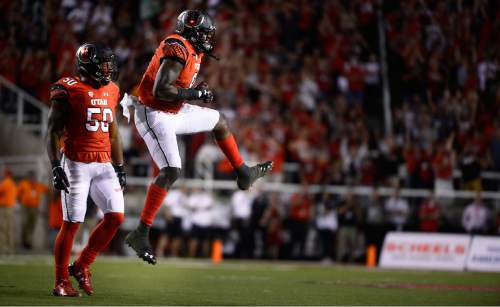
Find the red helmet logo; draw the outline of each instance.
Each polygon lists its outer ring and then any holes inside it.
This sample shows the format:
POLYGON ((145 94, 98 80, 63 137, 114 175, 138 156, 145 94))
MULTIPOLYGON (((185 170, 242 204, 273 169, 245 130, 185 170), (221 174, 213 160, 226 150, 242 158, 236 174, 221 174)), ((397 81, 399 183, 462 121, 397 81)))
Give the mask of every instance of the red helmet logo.
POLYGON ((89 63, 90 61, 90 55, 89 48, 86 46, 81 46, 78 51, 78 56, 81 62, 84 63, 89 63))

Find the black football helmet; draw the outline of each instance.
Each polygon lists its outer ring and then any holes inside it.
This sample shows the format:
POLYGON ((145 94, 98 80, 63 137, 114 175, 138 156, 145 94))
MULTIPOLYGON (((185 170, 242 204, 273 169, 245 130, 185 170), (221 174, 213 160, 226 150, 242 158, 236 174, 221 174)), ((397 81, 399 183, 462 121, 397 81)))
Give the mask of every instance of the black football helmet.
POLYGON ((111 81, 116 81, 118 74, 118 69, 116 59, 116 57, 111 49, 103 44, 101 43, 94 42, 90 43, 86 43, 79 47, 76 53, 78 72, 85 77, 89 78, 101 85, 106 85, 111 81))
POLYGON ((198 10, 185 10, 178 16, 176 26, 176 33, 182 36, 192 43, 197 52, 201 52, 209 54, 213 51, 215 44, 215 34, 216 28, 210 16, 198 10))

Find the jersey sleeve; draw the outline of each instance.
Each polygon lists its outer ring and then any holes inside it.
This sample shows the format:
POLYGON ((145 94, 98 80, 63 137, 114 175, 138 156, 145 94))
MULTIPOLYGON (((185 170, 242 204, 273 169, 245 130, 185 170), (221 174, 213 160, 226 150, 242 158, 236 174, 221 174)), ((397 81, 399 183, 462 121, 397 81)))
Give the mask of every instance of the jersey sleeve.
POLYGON ((161 62, 165 59, 170 59, 179 62, 184 65, 186 62, 188 58, 188 50, 180 40, 174 38, 170 38, 170 39, 165 40, 163 50, 163 57, 162 55, 161 62))
POLYGON ((69 93, 66 87, 59 83, 56 83, 52 85, 50 89, 50 100, 68 100, 69 96, 69 93))

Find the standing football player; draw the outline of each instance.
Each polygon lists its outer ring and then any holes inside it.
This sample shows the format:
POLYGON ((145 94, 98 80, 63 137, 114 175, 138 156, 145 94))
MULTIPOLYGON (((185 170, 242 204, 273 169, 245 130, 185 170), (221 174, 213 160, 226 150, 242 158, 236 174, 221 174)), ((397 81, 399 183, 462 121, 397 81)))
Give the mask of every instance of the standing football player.
POLYGON ((186 10, 177 17, 176 33, 166 37, 156 50, 143 77, 139 87, 139 102, 135 109, 135 123, 138 131, 144 140, 155 163, 160 168, 160 172, 149 187, 138 227, 126 237, 126 243, 133 248, 139 257, 151 264, 155 264, 156 260, 151 250, 148 235, 155 216, 169 189, 179 176, 181 171, 181 162, 176 135, 211 131, 219 146, 231 163, 237 174, 237 184, 240 189, 246 190, 259 178, 267 174, 272 168, 272 160, 251 167, 247 166, 241 156, 234 138, 223 115, 216 110, 187 103, 185 101, 200 100, 206 103, 212 103, 214 96, 205 81, 193 88, 204 55, 210 55, 214 48, 215 25, 207 14, 194 10, 186 10))
POLYGON ((126 183, 126 176, 123 170, 123 161, 122 146, 117 123, 114 119, 114 110, 120 96, 119 87, 113 82, 118 74, 115 56, 109 48, 100 43, 86 43, 79 48, 76 54, 78 74, 73 77, 62 78, 53 85, 50 91, 51 107, 49 115, 47 149, 52 166, 54 188, 61 190, 63 218, 64 222, 57 236, 54 249, 55 265, 55 287, 52 295, 61 296, 80 296, 79 292, 73 288, 69 278, 70 274, 78 281, 80 288, 89 295, 93 295, 89 267, 99 253, 106 247, 124 220, 124 200, 122 191, 126 183), (80 256, 73 264, 69 264, 74 237, 80 223, 84 221, 87 205, 88 194, 104 213, 104 218, 93 230, 86 246, 80 256), (62 137, 64 146, 59 146, 62 137))

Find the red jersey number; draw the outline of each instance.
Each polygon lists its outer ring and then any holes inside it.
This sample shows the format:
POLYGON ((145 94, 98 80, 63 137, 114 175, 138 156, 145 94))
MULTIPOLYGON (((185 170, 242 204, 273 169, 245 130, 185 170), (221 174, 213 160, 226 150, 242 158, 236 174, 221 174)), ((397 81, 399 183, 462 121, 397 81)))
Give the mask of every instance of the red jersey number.
POLYGON ((100 127, 103 132, 108 132, 109 130, 109 123, 113 121, 113 114, 111 109, 109 108, 103 108, 102 111, 102 121, 97 120, 99 119, 93 118, 94 113, 95 114, 101 114, 101 108, 98 108, 91 107, 87 108, 87 122, 85 126, 88 131, 94 132, 98 131, 99 127, 100 127))

